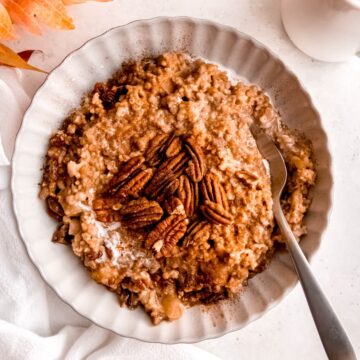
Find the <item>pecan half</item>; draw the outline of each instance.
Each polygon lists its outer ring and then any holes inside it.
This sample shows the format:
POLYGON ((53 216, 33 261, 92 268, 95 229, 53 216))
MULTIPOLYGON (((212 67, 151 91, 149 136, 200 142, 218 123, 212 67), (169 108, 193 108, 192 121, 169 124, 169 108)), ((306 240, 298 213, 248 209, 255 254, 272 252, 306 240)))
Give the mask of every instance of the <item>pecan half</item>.
POLYGON ((162 203, 163 203, 165 199, 172 196, 177 191, 179 184, 179 179, 175 179, 163 188, 162 192, 155 198, 157 202, 162 203))
POLYGON ((112 195, 116 194, 118 191, 124 184, 128 179, 132 175, 138 170, 139 170, 145 161, 145 158, 141 156, 136 156, 121 165, 118 172, 111 180, 108 186, 109 189, 108 192, 111 196, 112 195))
POLYGON ((150 166, 155 166, 159 165, 162 159, 160 150, 162 146, 167 142, 168 136, 167 134, 160 134, 156 136, 150 141, 150 144, 146 152, 145 157, 150 166))
POLYGON ((182 147, 182 142, 180 138, 181 137, 175 136, 169 144, 166 150, 165 154, 167 158, 173 157, 177 155, 181 152, 183 145, 182 147))
POLYGON ((176 178, 182 174, 189 160, 187 153, 184 150, 177 155, 173 157, 168 159, 164 162, 163 162, 159 168, 159 170, 167 169, 168 170, 173 172, 176 178))
POLYGON ((143 189, 144 189, 147 183, 149 182, 153 175, 153 168, 149 168, 144 170, 140 170, 132 177, 120 188, 116 194, 117 197, 122 198, 134 197, 138 197, 143 189))
POLYGON ((147 151, 146 152, 145 156, 147 163, 151 166, 157 166, 160 164, 164 157, 164 155, 168 147, 172 142, 175 136, 175 132, 170 134, 161 134, 157 135, 151 140, 150 145, 147 151))
POLYGON ((204 205, 200 205, 200 209, 206 219, 215 224, 230 225, 233 221, 233 217, 231 213, 230 213, 226 210, 220 205, 211 201, 205 201, 204 205))
POLYGON ((118 211, 111 209, 105 209, 103 210, 99 210, 95 211, 96 217, 97 220, 101 222, 118 222, 121 220, 121 216, 118 211))
POLYGON ((155 201, 150 201, 145 198, 138 198, 140 199, 133 200, 124 205, 120 210, 121 219, 121 223, 125 226, 131 229, 136 229, 145 227, 154 223, 160 220, 163 214, 163 211, 159 204, 155 201))
POLYGON ((218 176, 212 173, 205 175, 201 183, 201 191, 205 202, 206 201, 211 201, 220 205, 226 210, 228 210, 229 206, 225 190, 219 180, 218 176))
POLYGON ((46 199, 47 209, 48 214, 56 220, 59 221, 61 221, 63 216, 65 215, 64 211, 62 207, 57 198, 50 196, 49 195, 46 199))
POLYGON ((201 181, 205 173, 206 169, 205 162, 205 158, 202 150, 200 146, 196 142, 194 138, 189 137, 184 140, 185 142, 185 146, 187 150, 191 157, 188 168, 186 169, 186 173, 188 174, 192 181, 197 182, 201 181))
POLYGON ((179 186, 177 192, 177 194, 184 206, 185 211, 188 217, 192 217, 196 211, 198 206, 199 199, 198 188, 198 184, 191 182, 187 175, 182 175, 179 179, 179 186))
POLYGON ((156 172, 147 186, 144 191, 144 194, 149 198, 155 199, 162 194, 164 194, 164 190, 172 186, 170 185, 177 179, 172 171, 165 168, 166 169, 159 170, 156 172))
POLYGON ((69 235, 69 225, 67 224, 62 223, 60 224, 59 224, 56 230, 53 235, 52 240, 52 242, 63 244, 67 245, 67 244, 71 243, 72 236, 69 235))
POLYGON ((119 211, 118 211, 121 205, 118 198, 114 197, 108 197, 102 197, 94 199, 92 206, 96 216, 96 220, 103 222, 111 222, 120 221, 121 217, 119 211))
POLYGON ((190 224, 187 230, 184 241, 183 242, 183 246, 186 247, 192 244, 200 242, 204 242, 208 240, 210 236, 211 224, 208 222, 204 220, 195 220, 194 222, 190 224))
POLYGON ((153 248, 156 253, 156 257, 162 256, 167 257, 171 255, 171 251, 172 249, 184 235, 186 232, 188 221, 185 215, 173 214, 166 218, 157 225, 149 234, 145 242, 145 246, 148 248, 153 248))
POLYGON ((182 202, 179 198, 175 196, 172 196, 165 200, 164 204, 164 208, 170 216, 171 215, 175 214, 184 215, 185 213, 185 211, 184 206, 182 202))

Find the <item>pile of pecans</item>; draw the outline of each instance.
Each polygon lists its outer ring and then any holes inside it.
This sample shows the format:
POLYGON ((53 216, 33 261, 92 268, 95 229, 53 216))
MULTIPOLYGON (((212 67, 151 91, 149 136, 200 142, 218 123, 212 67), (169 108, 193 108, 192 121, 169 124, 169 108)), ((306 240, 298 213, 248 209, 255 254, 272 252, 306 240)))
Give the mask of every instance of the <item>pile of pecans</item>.
POLYGON ((153 250, 157 258, 171 256, 174 246, 180 244, 185 247, 200 240, 208 239, 210 235, 211 224, 230 225, 233 220, 224 188, 215 174, 206 171, 205 157, 201 148, 191 136, 180 136, 174 133, 157 135, 151 142, 144 156, 135 156, 120 166, 117 174, 112 178, 105 191, 93 201, 93 207, 97 220, 106 223, 118 221, 125 227, 133 230, 145 228, 148 232, 145 242, 146 247, 153 250))

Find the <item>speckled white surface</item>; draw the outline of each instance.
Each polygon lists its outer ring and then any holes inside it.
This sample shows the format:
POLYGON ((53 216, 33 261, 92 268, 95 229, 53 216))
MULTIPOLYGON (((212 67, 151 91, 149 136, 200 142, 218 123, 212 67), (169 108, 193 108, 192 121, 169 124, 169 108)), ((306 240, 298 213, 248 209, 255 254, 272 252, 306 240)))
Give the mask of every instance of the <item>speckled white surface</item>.
MULTIPOLYGON (((335 176, 334 206, 329 225, 318 254, 312 263, 312 267, 341 319, 351 338, 356 351, 360 357, 360 327, 357 322, 360 317, 360 223, 358 218, 360 211, 360 121, 360 60, 355 58, 346 63, 324 63, 312 60, 294 47, 287 37, 281 25, 279 0, 225 0, 221 1, 207 0, 158 1, 149 3, 145 0, 114 0, 113 3, 105 4, 90 3, 85 5, 72 7, 70 11, 76 20, 77 29, 70 36, 66 33, 51 31, 41 38, 25 35, 13 47, 20 50, 31 48, 42 49, 45 54, 34 57, 33 63, 47 69, 51 69, 70 51, 76 48, 86 40, 101 33, 111 27, 123 24, 136 19, 165 15, 186 15, 214 20, 232 26, 253 36, 278 54, 283 60, 298 76, 314 98, 315 103, 323 118, 324 125, 328 134, 333 155, 335 176)), ((215 340, 210 340, 197 345, 225 359, 326 359, 300 287, 298 286, 281 304, 258 321, 239 331, 215 340)), ((23 78, 24 85, 31 94, 43 80, 42 76, 34 73, 27 73, 23 78)))

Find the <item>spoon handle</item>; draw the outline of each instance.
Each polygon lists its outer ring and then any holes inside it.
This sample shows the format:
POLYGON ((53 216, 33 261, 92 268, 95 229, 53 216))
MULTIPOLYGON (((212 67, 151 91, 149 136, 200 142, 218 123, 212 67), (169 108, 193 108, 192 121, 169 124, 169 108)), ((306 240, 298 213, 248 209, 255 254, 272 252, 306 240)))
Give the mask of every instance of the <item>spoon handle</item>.
POLYGON ((292 258, 294 265, 302 286, 316 326, 326 353, 330 360, 356 360, 356 355, 349 339, 345 331, 330 304, 320 287, 312 272, 308 262, 301 249, 282 211, 279 203, 274 204, 274 214, 277 222, 282 234, 285 239, 288 250, 292 258))

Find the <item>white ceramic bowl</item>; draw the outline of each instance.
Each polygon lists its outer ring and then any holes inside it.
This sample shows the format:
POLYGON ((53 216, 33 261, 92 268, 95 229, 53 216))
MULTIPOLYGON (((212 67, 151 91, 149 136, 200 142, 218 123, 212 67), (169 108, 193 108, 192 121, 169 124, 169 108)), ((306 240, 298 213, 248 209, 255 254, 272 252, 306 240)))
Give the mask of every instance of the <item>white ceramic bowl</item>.
POLYGON ((204 20, 181 18, 158 18, 135 22, 111 30, 87 43, 78 50, 72 53, 50 75, 34 97, 31 105, 27 111, 17 138, 13 164, 12 187, 15 211, 20 231, 30 257, 44 279, 64 301, 79 313, 101 326, 122 335, 147 341, 164 343, 193 342, 218 336, 240 328, 262 315, 281 300, 295 285, 297 280, 287 252, 278 253, 265 271, 251 279, 239 298, 234 301, 224 301, 203 312, 199 306, 186 311, 181 319, 175 322, 153 326, 141 308, 134 311, 119 307, 116 296, 91 280, 78 258, 73 255, 70 248, 55 244, 50 241, 56 224, 46 213, 44 203, 38 197, 38 186, 49 136, 57 129, 70 110, 80 104, 82 95, 91 89, 95 82, 106 80, 116 71, 124 60, 176 50, 184 50, 221 65, 244 80, 259 85, 268 93, 287 124, 302 131, 312 140, 317 161, 318 179, 311 208, 307 216, 308 235, 302 239, 301 245, 306 255, 311 256, 319 246, 321 234, 326 226, 331 200, 332 178, 330 168, 331 159, 327 146, 327 141, 319 116, 309 96, 297 79, 278 58, 258 42, 234 29, 204 20))

